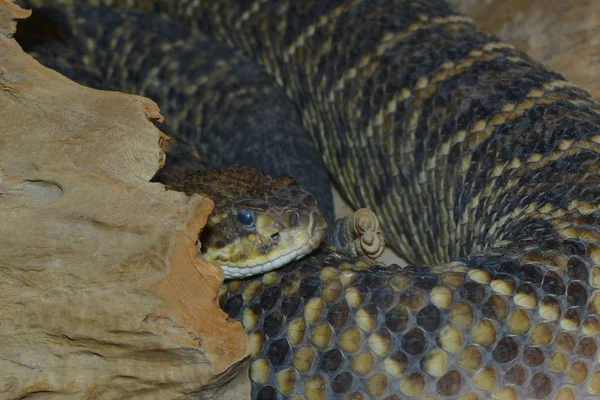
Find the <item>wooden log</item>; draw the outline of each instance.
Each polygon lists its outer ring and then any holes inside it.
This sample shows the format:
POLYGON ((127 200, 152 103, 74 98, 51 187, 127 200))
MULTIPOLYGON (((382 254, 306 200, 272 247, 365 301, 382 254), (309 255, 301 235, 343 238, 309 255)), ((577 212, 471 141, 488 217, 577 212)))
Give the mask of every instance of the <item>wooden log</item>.
POLYGON ((223 278, 222 270, 197 258, 195 240, 213 206, 211 199, 165 190, 161 184, 148 182, 165 160, 160 145, 166 137, 150 122, 162 118, 155 103, 142 97, 85 88, 48 69, 23 52, 11 37, 15 30, 15 19, 27 17, 28 13, 7 0, 0 1, 0 399, 26 398, 231 398, 247 398, 250 389, 246 365, 247 339, 240 324, 230 321, 216 303, 216 295, 223 278))

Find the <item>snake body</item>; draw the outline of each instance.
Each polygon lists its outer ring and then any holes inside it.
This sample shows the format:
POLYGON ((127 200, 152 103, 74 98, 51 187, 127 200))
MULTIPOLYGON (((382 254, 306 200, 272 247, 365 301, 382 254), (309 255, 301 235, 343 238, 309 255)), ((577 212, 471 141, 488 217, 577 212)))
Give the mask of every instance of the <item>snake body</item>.
POLYGON ((263 0, 207 2, 193 0, 176 2, 123 2, 130 6, 157 9, 205 31, 260 62, 293 99, 332 176, 353 206, 374 208, 387 228, 387 242, 411 263, 408 267, 382 266, 327 251, 254 279, 228 282, 219 295, 224 309, 233 317, 240 319, 248 332, 252 349, 251 372, 254 398, 356 399, 367 398, 547 398, 568 399, 600 396, 599 336, 600 290, 600 158, 600 106, 588 94, 477 27, 440 0, 346 1, 273 1, 263 0))

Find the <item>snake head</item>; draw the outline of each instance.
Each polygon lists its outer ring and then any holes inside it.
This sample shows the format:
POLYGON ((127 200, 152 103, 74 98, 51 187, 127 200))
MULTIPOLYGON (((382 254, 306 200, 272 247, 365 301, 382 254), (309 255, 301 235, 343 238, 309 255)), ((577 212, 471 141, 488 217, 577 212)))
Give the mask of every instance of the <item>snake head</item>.
POLYGON ((317 202, 313 195, 301 187, 289 176, 273 178, 248 167, 229 167, 203 171, 190 177, 183 183, 171 187, 190 193, 202 193, 213 199, 215 207, 200 235, 199 241, 202 257, 221 266, 225 274, 225 278, 241 278, 266 272, 283 266, 312 252, 321 242, 327 225, 319 210, 317 202))

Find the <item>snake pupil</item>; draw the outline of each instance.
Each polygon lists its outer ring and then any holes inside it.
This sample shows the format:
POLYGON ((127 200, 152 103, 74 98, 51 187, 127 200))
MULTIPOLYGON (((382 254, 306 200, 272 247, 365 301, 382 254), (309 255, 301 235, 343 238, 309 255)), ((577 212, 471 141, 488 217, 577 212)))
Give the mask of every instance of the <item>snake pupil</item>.
POLYGON ((237 219, 239 222, 247 227, 253 227, 255 224, 255 216, 253 212, 249 210, 243 209, 242 209, 237 212, 237 219))

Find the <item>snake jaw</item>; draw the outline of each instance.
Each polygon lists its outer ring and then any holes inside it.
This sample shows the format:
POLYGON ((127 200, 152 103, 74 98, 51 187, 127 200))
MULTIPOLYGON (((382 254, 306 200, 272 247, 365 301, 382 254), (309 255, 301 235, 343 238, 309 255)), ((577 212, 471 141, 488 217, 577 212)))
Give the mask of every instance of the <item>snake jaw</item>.
MULTIPOLYGON (((319 246, 324 236, 327 224, 315 205, 313 197, 302 191, 302 196, 311 196, 305 202, 291 203, 289 194, 282 196, 284 200, 275 201, 266 207, 262 203, 260 208, 257 201, 248 200, 231 206, 226 213, 214 213, 218 218, 211 218, 205 227, 206 235, 201 235, 201 252, 204 259, 217 263, 224 271, 226 279, 241 278, 266 272, 281 267, 310 253, 319 246), (246 210, 252 210, 254 217, 254 223, 252 227, 243 226, 235 217, 240 207, 246 210)), ((294 194, 299 193, 296 187, 294 194)))
POLYGON ((203 254, 204 259, 218 263, 224 272, 225 279, 242 278, 270 271, 282 267, 291 262, 307 255, 320 245, 326 230, 327 224, 321 215, 317 212, 313 212, 301 220, 305 219, 305 223, 300 223, 295 227, 287 227, 276 234, 278 239, 273 239, 272 235, 264 236, 257 233, 252 239, 254 243, 250 245, 248 238, 237 239, 232 245, 234 250, 224 250, 233 253, 248 252, 253 245, 254 249, 252 256, 234 261, 232 257, 225 255, 222 251, 218 252, 208 251, 203 254))

